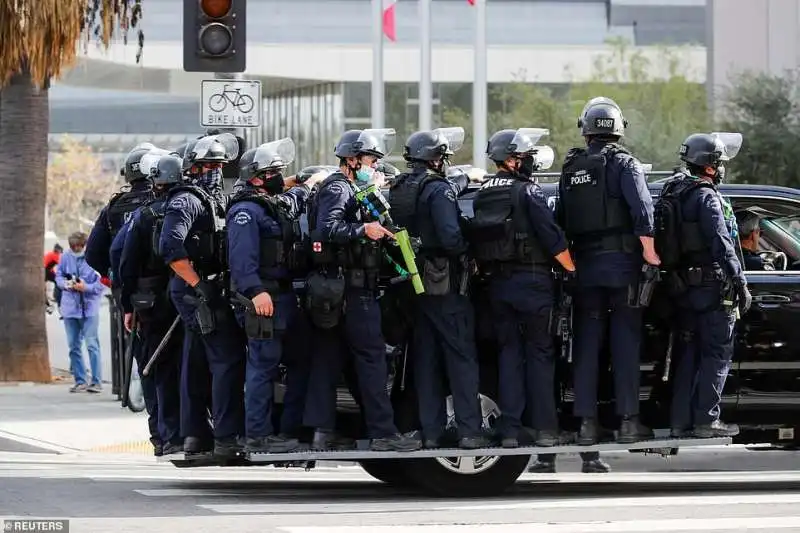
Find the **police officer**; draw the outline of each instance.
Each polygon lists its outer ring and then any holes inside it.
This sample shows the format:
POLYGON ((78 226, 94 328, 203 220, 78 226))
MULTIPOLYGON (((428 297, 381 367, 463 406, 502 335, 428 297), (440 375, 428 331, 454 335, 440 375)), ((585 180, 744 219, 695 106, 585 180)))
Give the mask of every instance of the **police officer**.
POLYGON ((554 300, 552 267, 555 259, 567 272, 574 272, 575 268, 563 231, 556 223, 554 215, 539 185, 534 181, 533 172, 550 166, 553 161, 552 148, 535 145, 541 137, 549 133, 547 129, 524 128, 499 130, 490 138, 487 149, 488 157, 497 164, 498 172, 483 183, 473 203, 472 240, 479 267, 490 279, 489 291, 491 307, 499 341, 499 407, 502 413, 500 432, 503 447, 517 447, 523 412, 527 405, 533 428, 537 430, 536 445, 553 446, 559 443, 559 431, 554 388, 555 359, 553 341, 549 326, 554 300))
POLYGON ((460 183, 451 182, 446 177, 449 157, 463 145, 464 128, 442 128, 437 130, 416 132, 409 137, 404 147, 404 157, 411 171, 398 176, 391 190, 392 216, 395 223, 408 229, 409 234, 420 239, 420 248, 417 256, 422 265, 422 277, 425 293, 419 297, 415 313, 412 356, 413 373, 425 446, 431 448, 442 446, 447 421, 445 381, 450 383, 460 447, 472 449, 488 446, 488 440, 482 433, 482 419, 479 397, 479 368, 474 333, 474 311, 465 291, 460 291, 461 278, 470 274, 464 267, 468 244, 460 228, 461 215, 456 197, 466 188, 468 182, 464 174, 460 183))
POLYGON ((86 253, 86 260, 89 265, 100 273, 108 273, 111 267, 109 254, 113 239, 135 210, 146 202, 153 198, 151 182, 148 178, 148 174, 140 168, 141 158, 156 147, 149 143, 143 143, 134 148, 127 156, 121 173, 129 187, 113 195, 108 203, 101 211, 87 240, 86 253))
POLYGON ((306 306, 311 321, 315 328, 315 344, 304 418, 305 425, 316 429, 312 446, 321 450, 342 443, 335 435, 336 389, 344 363, 341 351, 342 337, 353 358, 358 380, 358 386, 371 449, 382 451, 411 451, 419 448, 421 443, 416 439, 400 434, 395 426, 392 406, 386 389, 387 375, 385 343, 381 328, 381 313, 377 302, 378 290, 377 282, 381 259, 381 239, 394 236, 378 222, 363 222, 361 208, 355 196, 357 188, 370 183, 377 160, 390 154, 394 140, 395 130, 351 130, 344 133, 333 151, 339 159, 339 171, 325 179, 309 202, 309 234, 315 271, 307 279, 306 306))
MULTIPOLYGON (((244 429, 243 396, 246 346, 243 334, 236 321, 228 301, 223 298, 226 248, 224 244, 224 220, 226 200, 222 187, 222 166, 238 154, 238 141, 230 133, 201 138, 187 156, 191 165, 202 167, 202 173, 196 176, 190 185, 175 187, 169 191, 159 249, 160 255, 175 273, 170 283, 171 296, 184 324, 187 337, 200 339, 212 377, 212 415, 214 426, 214 455, 223 458, 235 457, 242 449, 239 439, 244 429)), ((185 437, 196 437, 189 442, 184 438, 184 449, 189 452, 202 451, 205 446, 197 432, 204 433, 199 417, 200 408, 192 406, 193 418, 192 427, 181 427, 185 437)), ((188 360, 195 355, 191 342, 185 342, 183 357, 188 360)))
POLYGON ((754 212, 747 210, 736 213, 738 232, 741 240, 742 260, 744 270, 751 271, 775 270, 774 266, 771 262, 767 262, 758 253, 758 247, 760 236, 760 222, 761 218, 754 212))
POLYGON ((677 199, 680 210, 680 258, 672 282, 673 298, 680 308, 678 329, 681 333, 674 378, 671 423, 673 436, 683 436, 692 431, 695 437, 706 438, 738 435, 739 427, 721 422, 719 405, 733 354, 733 341, 737 306, 742 315, 748 311, 752 300, 736 249, 735 235, 736 225, 730 204, 719 193, 718 186, 724 175, 724 163, 737 154, 742 142, 741 134, 698 134, 689 135, 680 148, 680 159, 686 164, 664 187, 660 197, 677 199))
MULTIPOLYGON (((171 188, 182 183, 182 160, 174 155, 159 156, 151 163, 154 198, 136 211, 131 219, 125 237, 119 264, 119 278, 121 282, 121 301, 126 329, 131 330, 135 311, 142 342, 142 349, 138 351, 137 364, 140 373, 143 389, 153 388, 155 392, 155 412, 149 415, 157 420, 157 429, 162 445, 162 454, 167 455, 183 451, 183 443, 180 434, 180 408, 179 375, 183 329, 179 324, 168 333, 178 315, 169 297, 168 286, 171 271, 157 254, 158 236, 164 214, 166 195, 171 188), (141 373, 159 345, 169 335, 165 345, 147 376, 141 373)), ((145 156, 142 160, 143 166, 149 156, 145 156)))
MULTIPOLYGON (((228 241, 232 289, 236 297, 237 316, 248 337, 245 394, 245 412, 246 450, 253 453, 286 453, 297 449, 299 444, 296 438, 283 430, 292 423, 282 424, 280 434, 275 433, 272 422, 274 386, 282 356, 283 343, 287 328, 296 318, 297 302, 292 283, 294 276, 298 274, 299 266, 293 259, 299 243, 294 224, 304 209, 311 188, 323 175, 309 177, 305 183, 284 193, 285 182, 283 172, 294 160, 295 146, 291 138, 265 143, 245 152, 239 162, 239 181, 242 186, 231 199, 227 215, 228 241)), ((298 418, 293 412, 304 409, 304 398, 295 396, 292 403, 284 403, 284 417, 289 420, 298 418)))
POLYGON ((652 265, 659 265, 659 259, 654 249, 653 206, 641 163, 619 144, 627 124, 618 105, 610 99, 599 97, 588 102, 578 122, 588 147, 571 149, 566 156, 559 185, 559 213, 576 262, 578 288, 575 300, 574 386, 575 392, 574 414, 582 420, 578 440, 578 445, 591 445, 598 441, 597 400, 599 355, 604 342, 607 322, 613 369, 616 412, 622 419, 617 438, 619 443, 630 443, 652 437, 652 432, 639 423, 640 348, 643 311, 636 289, 644 261, 652 265))

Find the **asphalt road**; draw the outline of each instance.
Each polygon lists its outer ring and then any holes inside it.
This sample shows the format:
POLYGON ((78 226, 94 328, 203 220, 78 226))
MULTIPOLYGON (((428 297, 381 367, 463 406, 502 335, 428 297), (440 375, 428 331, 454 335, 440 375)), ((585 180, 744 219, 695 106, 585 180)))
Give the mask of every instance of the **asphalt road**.
POLYGON ((0 453, 0 517, 70 518, 70 532, 180 532, 347 533, 551 533, 727 531, 800 532, 800 476, 797 452, 732 450, 699 451, 667 460, 623 454, 611 457, 614 474, 578 475, 579 460, 572 457, 560 458, 558 475, 527 475, 509 492, 497 498, 478 500, 451 500, 430 498, 375 482, 357 467, 319 468, 310 472, 267 468, 225 468, 179 469, 147 459, 117 459, 99 455, 80 457, 0 453))

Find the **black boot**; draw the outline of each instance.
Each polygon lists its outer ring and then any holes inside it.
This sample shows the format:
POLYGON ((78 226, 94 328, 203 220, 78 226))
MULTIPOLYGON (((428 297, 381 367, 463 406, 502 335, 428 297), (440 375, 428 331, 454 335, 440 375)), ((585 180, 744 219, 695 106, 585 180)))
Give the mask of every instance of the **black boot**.
POLYGON ((583 446, 593 445, 597 443, 598 439, 597 435, 598 431, 596 419, 592 418, 583 418, 577 439, 577 444, 583 446))
POLYGON ((164 456, 173 455, 171 454, 183 453, 184 449, 183 445, 179 443, 168 443, 163 446, 162 452, 164 456))
POLYGON ((582 473, 607 473, 611 471, 610 466, 605 462, 598 458, 599 459, 588 460, 584 460, 582 466, 582 473))
POLYGON ((617 439, 616 438, 617 443, 629 444, 651 439, 654 437, 653 431, 642 425, 639 421, 638 415, 628 416, 622 418, 617 439))
POLYGON ((234 458, 244 451, 244 447, 237 437, 233 436, 229 437, 214 439, 214 449, 213 453, 215 457, 218 457, 223 459, 234 458))
POLYGON ((695 426, 693 434, 697 438, 705 438, 732 437, 738 435, 740 430, 736 424, 727 424, 718 419, 709 424, 699 425, 695 426))
POLYGON ((296 451, 299 447, 299 440, 282 434, 274 435, 268 436, 265 440, 270 453, 290 453, 296 451))
POLYGON ((312 449, 317 451, 350 450, 354 448, 354 441, 341 436, 332 431, 326 430, 318 430, 314 432, 311 447, 312 449))
POLYGON ((556 430, 539 430, 537 434, 535 441, 535 445, 542 447, 550 447, 558 445, 560 441, 560 432, 556 430))
POLYGON ((370 444, 370 450, 375 451, 396 451, 407 452, 419 450, 422 446, 422 443, 418 437, 410 435, 398 434, 400 433, 386 437, 371 439, 370 444))
POLYGON ((527 471, 530 473, 545 474, 556 474, 556 464, 555 457, 553 457, 553 460, 537 460, 529 466, 527 471))
POLYGON ((477 449, 486 448, 490 447, 491 443, 489 438, 483 435, 474 435, 476 436, 464 437, 460 438, 458 443, 458 447, 464 449, 470 449, 472 450, 477 449))
POLYGON ((196 437, 189 436, 184 439, 183 448, 185 454, 199 454, 211 452, 213 449, 213 445, 209 441, 196 437))

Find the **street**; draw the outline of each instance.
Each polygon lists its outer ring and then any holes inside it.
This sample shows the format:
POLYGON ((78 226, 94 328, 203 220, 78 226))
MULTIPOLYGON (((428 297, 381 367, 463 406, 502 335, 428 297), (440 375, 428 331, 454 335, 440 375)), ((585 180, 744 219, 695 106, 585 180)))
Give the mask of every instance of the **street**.
POLYGON ((71 533, 92 531, 198 533, 215 531, 279 533, 401 533, 408 531, 427 533, 551 533, 723 531, 800 531, 800 476, 797 452, 734 449, 690 450, 668 460, 625 453, 608 456, 615 473, 595 475, 578 474, 579 460, 571 456, 559 459, 559 475, 525 475, 513 490, 500 497, 481 500, 452 500, 431 498, 377 483, 356 466, 321 467, 311 471, 265 468, 226 468, 178 469, 147 457, 87 455, 49 455, 0 452, 0 517, 71 518, 71 533))

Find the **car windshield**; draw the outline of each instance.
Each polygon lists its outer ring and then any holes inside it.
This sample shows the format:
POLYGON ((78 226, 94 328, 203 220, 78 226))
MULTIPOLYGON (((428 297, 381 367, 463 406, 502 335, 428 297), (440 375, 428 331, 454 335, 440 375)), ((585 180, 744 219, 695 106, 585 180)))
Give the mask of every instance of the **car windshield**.
POLYGON ((800 242, 800 215, 783 217, 771 219, 771 222, 779 227, 794 238, 796 241, 800 242))

